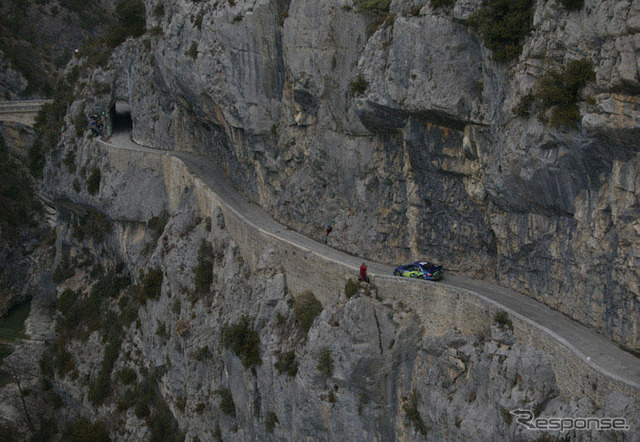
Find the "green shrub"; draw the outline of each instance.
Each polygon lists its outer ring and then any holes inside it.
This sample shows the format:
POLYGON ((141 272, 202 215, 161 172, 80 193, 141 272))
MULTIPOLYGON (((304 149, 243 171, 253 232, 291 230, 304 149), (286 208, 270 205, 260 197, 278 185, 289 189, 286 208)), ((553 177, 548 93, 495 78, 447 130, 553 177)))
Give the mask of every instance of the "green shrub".
POLYGON ((330 350, 326 347, 322 347, 319 357, 317 368, 323 375, 327 377, 331 377, 333 373, 334 367, 334 362, 330 350))
POLYGON ((447 7, 452 6, 455 2, 455 0, 430 0, 430 4, 432 8, 436 8, 447 7))
POLYGON ((91 289, 91 294, 97 298, 104 299, 110 299, 117 298, 120 293, 120 291, 127 287, 132 283, 129 275, 119 275, 112 273, 106 273, 101 275, 91 289))
POLYGON ((496 312, 494 316, 494 322, 499 326, 505 329, 513 330, 513 324, 506 311, 501 310, 497 312, 496 312))
POLYGON ((118 25, 126 36, 138 37, 144 34, 146 25, 145 14, 145 6, 143 1, 139 0, 121 0, 116 6, 116 16, 118 21, 118 25))
POLYGON ((529 33, 532 25, 534 0, 486 0, 483 4, 484 6, 469 19, 469 24, 482 35, 486 47, 492 50, 494 60, 498 62, 507 62, 516 58, 520 55, 523 41, 529 33))
POLYGON ((535 102, 535 97, 533 93, 528 93, 521 98, 518 104, 514 107, 512 111, 516 116, 523 117, 527 117, 530 115, 532 107, 535 102))
POLYGON ((277 360, 274 365, 280 374, 284 373, 291 377, 295 377, 298 371, 298 363, 296 360, 295 351, 292 350, 284 353, 278 352, 277 355, 277 360))
POLYGON ((242 363, 245 368, 251 368, 262 363, 260 356, 260 337, 257 331, 251 329, 250 326, 251 319, 247 316, 243 316, 237 323, 230 325, 224 325, 222 332, 222 340, 225 348, 229 348, 241 359, 242 363))
POLYGON ((135 370, 129 367, 126 367, 116 373, 116 378, 124 385, 129 385, 134 384, 137 380, 137 375, 135 370))
POLYGON ((156 267, 148 270, 141 276, 141 285, 138 289, 136 296, 137 301, 141 304, 145 304, 148 299, 158 299, 161 295, 161 290, 164 278, 163 273, 160 267, 156 267))
POLYGON ((266 432, 270 434, 274 432, 273 431, 275 427, 275 425, 279 423, 277 416, 274 412, 268 412, 265 417, 265 428, 266 432))
POLYGON ((94 195, 100 190, 101 174, 100 169, 96 167, 93 167, 87 181, 87 190, 90 195, 94 195))
POLYGON ((227 415, 234 417, 236 416, 235 406, 232 395, 229 389, 225 388, 226 389, 220 389, 216 390, 220 397, 219 407, 222 412, 227 415))
POLYGON ((167 210, 163 209, 158 216, 153 217, 147 222, 147 226, 151 229, 153 234, 154 240, 157 240, 162 234, 169 220, 170 215, 167 210))
MULTIPOLYGON (((0 239, 10 244, 15 243, 18 237, 18 230, 24 226, 34 225, 35 216, 41 211, 42 207, 35 194, 32 181, 26 168, 19 157, 10 152, 6 146, 4 138, 0 134, 0 208, 0 239)), ((44 157, 43 162, 39 167, 44 165, 44 157)))
POLYGON ((201 31, 202 27, 204 12, 202 10, 196 17, 194 21, 194 25, 197 30, 200 31, 201 31))
POLYGON ((361 73, 350 84, 349 90, 350 96, 363 95, 366 91, 369 85, 367 81, 361 73))
POLYGON ((322 305, 313 294, 311 291, 306 291, 295 297, 293 311, 294 309, 294 317, 305 333, 307 333, 311 327, 316 317, 321 313, 323 309, 322 305))
POLYGON ((65 428, 62 439, 63 440, 71 442, 105 442, 112 441, 103 422, 98 421, 92 423, 84 417, 80 417, 65 428))
POLYGON ((112 390, 111 375, 114 366, 119 354, 121 343, 120 337, 110 340, 105 348, 101 368, 98 374, 96 381, 92 383, 89 389, 88 400, 94 405, 98 406, 102 405, 111 394, 112 390))
POLYGON ((360 12, 376 15, 387 14, 390 8, 391 0, 356 0, 355 3, 358 10, 360 12))
POLYGON ((410 394, 408 399, 403 405, 403 409, 409 421, 414 427, 418 431, 423 435, 427 435, 428 429, 423 420, 418 409, 419 397, 418 392, 414 391, 410 394))
POLYGON ((77 305, 79 294, 71 289, 65 289, 61 294, 58 299, 56 305, 56 309, 62 313, 63 315, 66 314, 77 305))
POLYGON ((70 173, 75 173, 76 167, 75 160, 76 158, 75 151, 71 150, 69 150, 65 156, 63 160, 63 165, 64 163, 67 167, 70 173))
POLYGON ((165 8, 163 3, 156 5, 153 10, 152 15, 157 19, 161 19, 164 17, 165 13, 165 8))
POLYGON ((207 344, 203 347, 201 347, 197 350, 192 353, 192 357, 198 361, 203 361, 212 357, 212 354, 207 344))
POLYGON ((69 263, 68 259, 63 259, 58 265, 53 272, 52 279, 54 283, 59 284, 75 275, 75 270, 73 266, 69 263))
POLYGON ((196 294, 203 295, 208 293, 213 282, 213 264, 214 254, 212 244, 203 239, 198 252, 198 264, 194 269, 194 279, 196 294))
POLYGON ((196 58, 197 60, 198 52, 198 45, 196 42, 192 42, 190 47, 189 50, 184 54, 188 56, 189 56, 195 60, 196 58))
POLYGON ((548 122, 553 127, 568 127, 576 125, 580 119, 578 100, 580 92, 588 82, 595 80, 595 74, 592 62, 586 59, 570 61, 564 70, 551 69, 547 71, 535 86, 534 95, 537 101, 541 104, 542 110, 538 117, 544 122, 548 122))
POLYGON ((97 243, 101 243, 104 239, 105 235, 112 230, 111 224, 106 217, 106 216, 92 209, 88 209, 86 213, 79 218, 76 223, 73 224, 73 233, 75 238, 79 241, 83 241, 88 238, 92 239, 97 243))
POLYGON ((567 10, 571 11, 575 11, 580 10, 583 8, 584 4, 584 0, 560 0, 560 2, 567 10))
POLYGON ((355 281, 353 279, 349 278, 349 279, 345 285, 345 294, 347 298, 350 298, 354 296, 358 292, 359 288, 359 284, 355 281))

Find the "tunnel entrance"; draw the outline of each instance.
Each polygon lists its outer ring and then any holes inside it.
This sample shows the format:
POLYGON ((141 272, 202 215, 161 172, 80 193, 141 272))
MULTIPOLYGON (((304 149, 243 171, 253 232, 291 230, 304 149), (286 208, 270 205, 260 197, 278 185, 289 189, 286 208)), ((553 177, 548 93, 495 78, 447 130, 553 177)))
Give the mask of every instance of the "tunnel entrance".
POLYGON ((110 111, 112 122, 112 129, 113 133, 120 132, 131 131, 133 124, 132 125, 131 109, 129 105, 126 101, 116 101, 110 111))

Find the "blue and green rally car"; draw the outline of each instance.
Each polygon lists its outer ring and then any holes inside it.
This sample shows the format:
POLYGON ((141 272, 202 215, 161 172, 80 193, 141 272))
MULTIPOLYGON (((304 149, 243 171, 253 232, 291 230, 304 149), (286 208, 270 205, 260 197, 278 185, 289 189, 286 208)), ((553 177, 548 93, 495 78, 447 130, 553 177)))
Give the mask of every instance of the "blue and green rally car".
POLYGON ((413 263, 401 266, 394 269, 393 275, 398 276, 414 278, 417 278, 434 281, 442 279, 443 275, 442 266, 438 266, 426 261, 418 261, 413 263))

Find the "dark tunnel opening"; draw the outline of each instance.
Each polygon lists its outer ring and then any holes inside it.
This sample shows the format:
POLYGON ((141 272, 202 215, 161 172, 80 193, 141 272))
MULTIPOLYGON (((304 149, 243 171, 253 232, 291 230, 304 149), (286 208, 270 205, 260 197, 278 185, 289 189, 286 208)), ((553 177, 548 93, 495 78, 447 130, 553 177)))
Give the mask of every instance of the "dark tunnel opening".
POLYGON ((131 114, 131 109, 128 103, 124 101, 117 101, 112 108, 110 112, 112 120, 112 130, 114 133, 119 132, 131 131, 133 126, 131 114))

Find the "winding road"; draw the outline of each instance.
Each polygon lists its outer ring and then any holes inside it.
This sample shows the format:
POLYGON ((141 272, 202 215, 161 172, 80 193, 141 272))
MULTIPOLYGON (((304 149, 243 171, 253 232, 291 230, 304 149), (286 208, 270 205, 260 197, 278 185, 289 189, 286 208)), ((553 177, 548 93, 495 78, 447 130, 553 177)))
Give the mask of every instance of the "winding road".
MULTIPOLYGON (((475 280, 459 275, 447 273, 444 280, 436 283, 463 289, 549 334, 598 372, 612 378, 640 391, 640 359, 620 349, 617 345, 590 329, 537 301, 508 289, 487 282, 475 280)), ((211 162, 195 155, 183 152, 165 151, 139 145, 132 141, 129 130, 121 130, 114 133, 109 140, 100 143, 111 148, 141 151, 159 155, 170 155, 182 160, 189 169, 212 189, 226 205, 247 223, 265 234, 272 235, 290 243, 357 271, 361 263, 362 259, 331 248, 325 244, 315 241, 276 222, 261 208, 245 199, 230 183, 221 171, 211 162)), ((393 267, 367 260, 370 272, 378 277, 392 277, 393 267)), ((423 281, 414 281, 418 283, 428 283, 423 281)))

